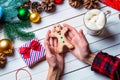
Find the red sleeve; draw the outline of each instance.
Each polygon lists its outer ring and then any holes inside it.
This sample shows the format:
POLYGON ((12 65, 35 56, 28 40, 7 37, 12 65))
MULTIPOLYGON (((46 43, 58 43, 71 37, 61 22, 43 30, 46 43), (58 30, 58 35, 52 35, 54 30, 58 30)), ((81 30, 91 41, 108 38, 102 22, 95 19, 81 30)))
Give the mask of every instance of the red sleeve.
POLYGON ((96 55, 96 56, 94 60, 92 65, 91 70, 106 76, 112 79, 113 80, 120 80, 120 59, 114 56, 112 56, 106 53, 100 52, 96 55))

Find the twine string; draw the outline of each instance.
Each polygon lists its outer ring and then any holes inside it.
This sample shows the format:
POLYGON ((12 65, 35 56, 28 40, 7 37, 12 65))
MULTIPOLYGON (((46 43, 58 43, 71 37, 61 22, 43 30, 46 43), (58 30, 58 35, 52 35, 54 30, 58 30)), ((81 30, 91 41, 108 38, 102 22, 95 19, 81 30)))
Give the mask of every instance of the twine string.
POLYGON ((20 71, 24 71, 28 73, 30 78, 30 80, 32 80, 32 77, 29 71, 25 69, 21 68, 19 69, 18 69, 15 75, 16 79, 17 80, 18 80, 18 74, 20 71))

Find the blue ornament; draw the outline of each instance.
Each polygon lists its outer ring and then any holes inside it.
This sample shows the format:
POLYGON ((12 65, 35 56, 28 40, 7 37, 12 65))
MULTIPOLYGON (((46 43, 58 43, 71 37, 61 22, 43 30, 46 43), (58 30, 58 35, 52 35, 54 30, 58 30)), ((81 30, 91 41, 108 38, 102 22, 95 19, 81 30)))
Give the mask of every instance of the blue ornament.
POLYGON ((1 19, 3 14, 3 10, 1 6, 0 8, 0 19, 1 19))

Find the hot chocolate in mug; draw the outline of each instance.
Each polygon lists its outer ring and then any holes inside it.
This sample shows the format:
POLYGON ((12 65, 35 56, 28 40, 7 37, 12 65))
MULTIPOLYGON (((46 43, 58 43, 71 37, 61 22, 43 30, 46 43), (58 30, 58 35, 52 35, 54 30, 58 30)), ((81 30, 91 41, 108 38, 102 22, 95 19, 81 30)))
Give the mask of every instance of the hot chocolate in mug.
POLYGON ((99 35, 103 30, 105 26, 106 22, 106 15, 104 14, 105 13, 97 9, 93 9, 89 11, 84 15, 84 23, 88 34, 93 35, 99 35))

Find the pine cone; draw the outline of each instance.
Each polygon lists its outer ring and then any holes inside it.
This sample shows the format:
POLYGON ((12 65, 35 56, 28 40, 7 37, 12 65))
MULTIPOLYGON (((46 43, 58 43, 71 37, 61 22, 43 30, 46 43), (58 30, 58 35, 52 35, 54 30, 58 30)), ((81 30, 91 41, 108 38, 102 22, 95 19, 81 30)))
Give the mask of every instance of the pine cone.
POLYGON ((42 2, 47 3, 54 2, 54 0, 42 0, 42 2))
POLYGON ((4 67, 6 62, 6 59, 5 54, 1 53, 0 54, 0 67, 4 67))
POLYGON ((99 0, 84 0, 84 6, 86 9, 90 9, 97 8, 99 7, 99 3, 98 5, 99 0))
POLYGON ((26 8, 29 9, 30 9, 31 2, 32 1, 28 0, 21 6, 26 8))
POLYGON ((56 7, 54 3, 54 0, 43 0, 41 4, 42 9, 47 12, 52 12, 56 10, 56 7))
POLYGON ((43 11, 40 3, 38 2, 33 2, 32 5, 32 11, 35 12, 41 13, 43 11))
POLYGON ((75 8, 80 8, 82 5, 82 0, 69 0, 69 5, 70 5, 75 8))

